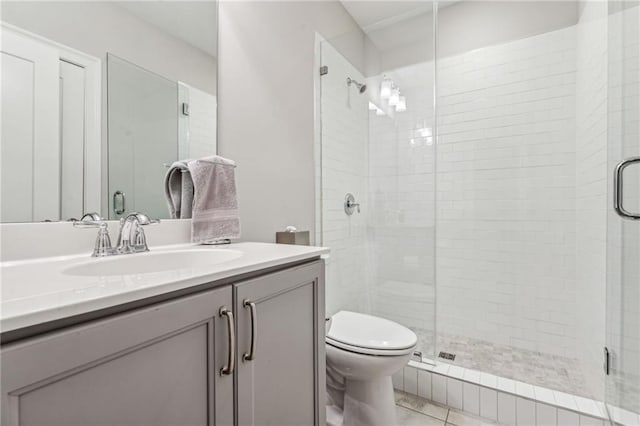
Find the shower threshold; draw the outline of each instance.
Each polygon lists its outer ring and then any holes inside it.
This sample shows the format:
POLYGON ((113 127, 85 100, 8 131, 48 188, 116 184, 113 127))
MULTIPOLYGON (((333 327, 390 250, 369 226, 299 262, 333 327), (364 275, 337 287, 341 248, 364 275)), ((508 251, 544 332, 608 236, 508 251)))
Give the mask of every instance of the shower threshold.
MULTIPOLYGON (((491 421, 506 425, 527 424, 539 426, 569 426, 590 425, 604 426, 609 424, 607 410, 602 402, 591 399, 522 382, 471 369, 438 362, 425 358, 422 362, 412 361, 392 377, 395 389, 438 404, 458 409, 491 421)), ((640 414, 635 413, 609 406, 610 417, 620 426, 636 426, 640 424, 640 414)))

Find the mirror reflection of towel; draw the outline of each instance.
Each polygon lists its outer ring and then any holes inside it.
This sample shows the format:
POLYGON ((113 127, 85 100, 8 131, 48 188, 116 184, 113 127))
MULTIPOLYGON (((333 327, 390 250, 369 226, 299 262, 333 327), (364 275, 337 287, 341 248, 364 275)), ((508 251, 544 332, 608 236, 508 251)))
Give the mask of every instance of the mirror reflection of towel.
POLYGON ((171 219, 182 219, 191 218, 194 193, 193 182, 187 165, 189 160, 175 161, 170 167, 165 177, 165 195, 171 219))
POLYGON ((213 156, 187 162, 193 183, 194 190, 192 220, 192 242, 201 243, 224 239, 236 239, 240 237, 240 224, 235 177, 235 162, 219 156, 213 156))

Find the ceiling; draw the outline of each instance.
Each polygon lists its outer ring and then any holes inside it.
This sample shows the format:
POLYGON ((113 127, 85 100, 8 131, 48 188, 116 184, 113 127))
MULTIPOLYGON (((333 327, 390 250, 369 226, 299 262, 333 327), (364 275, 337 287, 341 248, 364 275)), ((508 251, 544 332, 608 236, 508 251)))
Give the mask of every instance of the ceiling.
POLYGON ((342 4, 357 23, 366 33, 385 27, 389 26, 409 18, 432 11, 432 1, 370 1, 348 0, 341 0, 342 4))
POLYGON ((213 0, 205 1, 125 1, 112 3, 125 9, 130 13, 176 38, 201 50, 212 56, 217 57, 217 2, 213 0))
POLYGON ((380 53, 415 45, 422 46, 431 44, 433 37, 432 30, 433 12, 433 4, 431 0, 411 1, 341 0, 344 7, 376 47, 380 53))

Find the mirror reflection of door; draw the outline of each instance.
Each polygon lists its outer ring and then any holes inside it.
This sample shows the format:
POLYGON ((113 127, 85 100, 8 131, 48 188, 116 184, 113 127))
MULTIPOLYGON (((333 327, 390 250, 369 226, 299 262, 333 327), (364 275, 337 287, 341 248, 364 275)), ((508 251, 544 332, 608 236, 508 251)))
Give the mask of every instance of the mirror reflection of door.
POLYGON ((99 194, 86 198, 86 192, 99 193, 99 176, 88 182, 85 177, 85 159, 97 160, 99 154, 98 105, 99 79, 95 75, 100 66, 98 59, 77 53, 28 33, 2 25, 2 89, 1 93, 2 113, 1 148, 1 201, 0 222, 54 221, 80 217, 88 209, 99 210, 99 194))

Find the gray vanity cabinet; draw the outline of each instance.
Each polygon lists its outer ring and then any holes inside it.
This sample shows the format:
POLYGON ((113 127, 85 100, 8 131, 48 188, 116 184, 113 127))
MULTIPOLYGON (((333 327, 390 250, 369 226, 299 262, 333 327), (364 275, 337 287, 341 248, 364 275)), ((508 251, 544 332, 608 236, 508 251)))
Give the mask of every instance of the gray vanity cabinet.
POLYGON ((238 338, 237 386, 237 418, 239 426, 286 425, 304 426, 326 425, 325 417, 324 294, 324 265, 321 261, 240 283, 234 285, 238 338))
POLYGON ((228 363, 227 322, 219 313, 221 306, 232 308, 232 287, 221 288, 159 304, 78 326, 42 337, 3 346, 1 354, 2 370, 2 425, 233 425, 233 375, 221 376, 218 371, 228 363))
POLYGON ((315 426, 325 425, 324 278, 324 262, 317 260, 245 281, 226 280, 221 286, 140 308, 124 311, 117 314, 4 345, 0 349, 2 413, 2 425, 130 425, 315 426))

